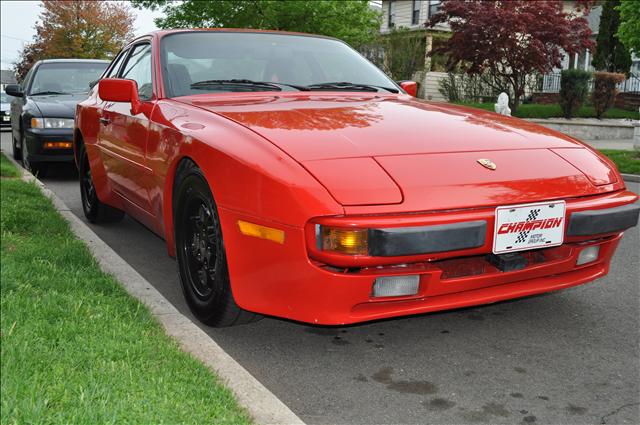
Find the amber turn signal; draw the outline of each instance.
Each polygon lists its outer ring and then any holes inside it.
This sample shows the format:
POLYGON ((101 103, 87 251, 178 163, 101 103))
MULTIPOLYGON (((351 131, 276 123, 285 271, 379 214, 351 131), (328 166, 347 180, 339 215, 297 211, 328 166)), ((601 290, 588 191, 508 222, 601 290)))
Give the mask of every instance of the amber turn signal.
POLYGON ((285 236, 285 232, 281 230, 252 223, 240 220, 239 219, 238 224, 241 233, 245 235, 273 241, 282 244, 284 243, 285 236))
POLYGON ((332 251, 338 253, 350 255, 368 255, 368 229, 359 229, 339 228, 320 226, 320 246, 323 251, 332 251))
POLYGON ((46 149, 68 149, 72 147, 72 142, 45 142, 43 146, 46 149))

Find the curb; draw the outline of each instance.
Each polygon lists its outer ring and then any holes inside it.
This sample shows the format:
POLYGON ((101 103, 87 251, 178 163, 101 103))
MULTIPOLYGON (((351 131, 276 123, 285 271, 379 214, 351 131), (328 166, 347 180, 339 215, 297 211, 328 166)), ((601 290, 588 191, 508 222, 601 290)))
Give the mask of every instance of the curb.
POLYGON ((640 184, 640 175, 630 174, 626 174, 622 173, 623 180, 629 182, 639 182, 640 184))
POLYGON ((20 166, 12 157, 5 155, 21 172, 23 181, 35 182, 44 195, 52 201, 55 208, 69 224, 76 237, 84 242, 93 254, 103 271, 115 277, 129 294, 147 306, 168 335, 178 342, 182 350, 192 355, 203 363, 219 377, 223 384, 233 392, 239 405, 247 411, 256 423, 265 425, 276 424, 304 425, 303 421, 280 400, 228 354, 208 335, 187 317, 182 314, 142 276, 93 232, 84 222, 74 215, 62 200, 39 180, 20 166))

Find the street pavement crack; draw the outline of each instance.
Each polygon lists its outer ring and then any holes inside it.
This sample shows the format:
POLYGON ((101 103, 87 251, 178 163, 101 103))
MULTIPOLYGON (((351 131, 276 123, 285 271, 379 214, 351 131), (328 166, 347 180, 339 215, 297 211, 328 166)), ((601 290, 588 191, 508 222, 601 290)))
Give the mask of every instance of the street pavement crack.
POLYGON ((637 405, 640 405, 640 401, 635 403, 631 403, 625 404, 605 415, 601 417, 600 425, 601 424, 607 424, 607 418, 614 415, 618 413, 623 409, 629 407, 637 405))

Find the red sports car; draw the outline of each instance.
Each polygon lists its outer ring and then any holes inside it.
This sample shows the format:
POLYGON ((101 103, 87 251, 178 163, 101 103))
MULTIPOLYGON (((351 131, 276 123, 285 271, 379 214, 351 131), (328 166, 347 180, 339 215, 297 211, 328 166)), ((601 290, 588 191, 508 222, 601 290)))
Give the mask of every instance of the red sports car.
POLYGON ((343 42, 331 38, 301 34, 247 30, 176 30, 156 32, 133 41, 115 58, 87 100, 78 105, 74 144, 85 214, 91 222, 118 220, 126 213, 166 239, 169 255, 176 256, 183 293, 194 314, 206 324, 220 326, 246 322, 258 313, 312 323, 337 325, 487 303, 572 287, 604 276, 623 231, 637 224, 640 209, 612 163, 575 139, 528 122, 466 107, 426 102, 415 99, 415 82, 397 84, 343 42))

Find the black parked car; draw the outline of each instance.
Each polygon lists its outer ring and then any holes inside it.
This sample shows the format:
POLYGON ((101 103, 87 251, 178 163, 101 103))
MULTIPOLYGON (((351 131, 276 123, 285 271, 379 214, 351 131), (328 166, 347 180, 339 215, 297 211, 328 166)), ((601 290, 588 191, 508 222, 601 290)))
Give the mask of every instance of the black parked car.
POLYGON ((73 163, 74 159, 72 147, 74 120, 76 104, 86 98, 91 84, 101 76, 109 62, 101 60, 67 59, 41 60, 33 65, 20 85, 8 85, 5 89, 6 93, 16 98, 11 103, 11 121, 14 158, 23 162, 24 167, 33 173, 45 174, 49 162, 64 162, 73 163))

